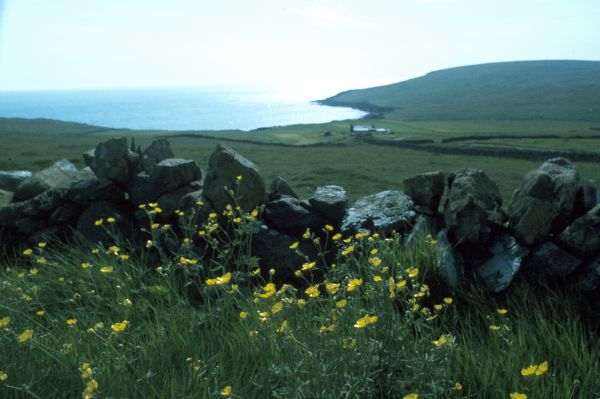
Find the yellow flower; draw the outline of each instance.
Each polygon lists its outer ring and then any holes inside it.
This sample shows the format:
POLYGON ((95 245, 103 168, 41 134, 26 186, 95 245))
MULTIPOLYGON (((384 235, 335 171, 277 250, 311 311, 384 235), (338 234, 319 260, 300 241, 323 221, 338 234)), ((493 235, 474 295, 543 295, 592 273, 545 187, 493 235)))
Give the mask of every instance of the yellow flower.
POLYGON ((380 282, 382 281, 382 277, 380 275, 376 275, 373 277, 373 281, 376 282, 380 282))
POLYGON ((343 345, 342 345, 344 349, 352 349, 356 346, 357 342, 355 338, 349 338, 345 340, 344 339, 343 345))
POLYGON ((248 317, 248 313, 244 311, 242 311, 239 313, 239 317, 242 319, 246 319, 248 317))
POLYGON ((407 281, 406 280, 402 280, 400 281, 396 284, 396 288, 400 290, 404 289, 406 286, 407 285, 407 281))
POLYGON ((355 288, 361 285, 362 285, 363 281, 362 278, 360 279, 353 279, 349 281, 347 289, 348 293, 356 289, 355 288))
POLYGON ((447 345, 451 345, 454 341, 454 337, 450 334, 443 334, 436 340, 432 341, 433 344, 437 347, 439 347, 447 345))
POLYGON ((378 249, 377 248, 373 248, 373 250, 372 248, 370 252, 371 254, 372 255, 376 255, 378 253, 378 249))
POLYGON ((0 319, 0 328, 4 328, 8 326, 10 324, 11 320, 12 319, 8 316, 6 316, 0 319))
POLYGON ((24 294, 20 297, 26 302, 28 302, 32 300, 32 297, 31 296, 27 294, 24 294))
POLYGON ((46 242, 39 242, 38 245, 38 247, 43 248, 44 248, 48 245, 47 244, 46 242))
MULTIPOLYGON (((224 387, 220 394, 225 397, 230 397, 232 393, 232 387, 228 385, 224 387)), ((240 177, 241 179, 241 176, 240 177)))
POLYGON ((362 238, 367 237, 371 234, 368 232, 363 232, 361 233, 356 233, 354 237, 357 239, 361 239, 362 238))
POLYGON ((90 263, 85 262, 81 264, 82 269, 88 269, 90 267, 90 263))
POLYGON ((95 248, 91 250, 92 255, 93 254, 97 254, 99 253, 99 249, 97 248, 95 248))
POLYGON ((297 242, 292 243, 289 247, 289 248, 293 250, 298 248, 299 244, 298 240, 297 242))
POLYGON ((523 393, 514 392, 509 394, 510 398, 511 399, 527 399, 528 397, 527 395, 523 393))
POLYGON ((545 361, 544 362, 538 365, 536 370, 535 375, 538 376, 545 374, 548 370, 548 363, 549 362, 545 361))
POLYGON ((25 329, 17 338, 19 343, 24 343, 28 341, 32 338, 33 334, 33 330, 31 329, 25 329))
POLYGON ((298 299, 297 302, 298 307, 302 309, 306 305, 306 301, 303 299, 298 299))
POLYGON ((82 394, 82 398, 85 399, 92 399, 94 396, 96 391, 98 390, 99 386, 98 382, 94 379, 93 379, 89 381, 88 382, 85 389, 82 394))
POLYGON ((120 332, 124 331, 127 327, 129 323, 127 320, 125 320, 119 323, 115 323, 111 325, 111 329, 115 332, 120 332))
POLYGON ((377 320, 377 316, 373 316, 365 315, 365 316, 357 320, 354 326, 356 328, 364 328, 369 325, 375 323, 377 320))
POLYGON ((343 308, 347 305, 348 301, 345 299, 343 299, 336 302, 336 307, 339 308, 343 308))
POLYGON ((116 246, 113 245, 107 249, 106 253, 109 254, 117 255, 120 250, 120 248, 116 246))
POLYGON ((460 391, 464 388, 463 387, 461 383, 457 382, 456 383, 454 387, 455 390, 460 391))
POLYGON ((1 371, 0 372, 0 382, 3 382, 7 380, 8 379, 8 375, 5 373, 1 371))
POLYGON ((83 379, 87 379, 92 375, 93 371, 93 370, 87 362, 84 362, 81 367, 82 372, 81 377, 83 379))
POLYGON ((508 312, 508 310, 503 308, 499 308, 501 309, 497 309, 497 313, 501 315, 506 315, 508 312))
POLYGON ((252 274, 256 276, 257 275, 259 275, 261 271, 260 268, 256 268, 256 269, 252 271, 252 274))
POLYGON ((285 332, 288 327, 288 322, 287 320, 283 320, 283 321, 279 327, 277 328, 277 332, 283 334, 285 332))
POLYGON ((414 393, 413 393, 406 395, 402 398, 405 399, 418 399, 418 394, 414 393))
POLYGON ((213 212, 214 213, 211 213, 208 215, 210 219, 216 219, 217 215, 217 214, 213 212))
POLYGON ((317 262, 311 262, 307 263, 304 263, 301 268, 301 271, 307 271, 313 269, 316 263, 317 262))
POLYGON ((36 275, 40 272, 39 271, 37 268, 33 268, 29 270, 30 275, 36 275))
POLYGON ((530 366, 521 370, 522 377, 523 376, 530 376, 535 374, 537 369, 537 365, 530 365, 530 366))
POLYGON ((229 272, 221 276, 214 279, 207 279, 206 282, 207 285, 223 285, 228 283, 231 279, 231 273, 229 272))
POLYGON ((453 298, 449 297, 447 297, 443 299, 444 303, 448 305, 452 304, 453 302, 453 298))
POLYGON ((100 271, 103 273, 111 273, 113 271, 113 267, 111 266, 105 266, 100 269, 100 271))
POLYGON ((409 278, 415 278, 417 277, 419 273, 419 269, 417 268, 409 268, 405 269, 406 273, 407 273, 409 278))
POLYGON ((42 316, 46 313, 45 312, 44 310, 39 310, 35 312, 37 314, 35 315, 42 316))
POLYGON ((101 226, 103 224, 103 220, 102 218, 97 220, 96 219, 95 224, 97 226, 101 226))
POLYGON ((204 203, 203 201, 197 201, 196 204, 197 205, 201 206, 205 204, 204 203))
POLYGON ((310 229, 311 228, 307 228, 302 237, 305 239, 309 239, 311 234, 310 229))
POLYGON ((332 236, 332 240, 335 241, 340 240, 342 236, 340 233, 336 233, 336 234, 332 236))
POLYGON ((276 293, 276 289, 275 284, 271 283, 269 283, 262 288, 263 292, 263 293, 259 295, 262 299, 268 298, 276 293))
POLYGON ((279 312, 283 309, 283 304, 282 302, 278 302, 274 304, 271 309, 272 314, 275 314, 279 312))
POLYGON ((327 224, 324 226, 327 231, 333 231, 334 229, 334 227, 328 224, 327 224))
POLYGON ((309 297, 315 298, 319 296, 320 294, 319 290, 317 285, 313 285, 306 289, 305 292, 309 297))
POLYGON ((116 221, 114 217, 109 217, 106 219, 108 223, 115 223, 115 221, 116 221))
POLYGON ((339 289, 340 288, 340 284, 338 283, 327 282, 325 285, 325 287, 327 291, 330 295, 334 295, 339 289))
POLYGON ((489 328, 490 330, 495 331, 499 331, 501 328, 499 326, 495 325, 490 325, 489 328))
POLYGON ((77 319, 67 319, 66 322, 67 325, 71 327, 75 325, 76 325, 77 321, 77 319))
POLYGON ((33 250, 31 249, 28 249, 24 250, 22 254, 26 256, 30 256, 33 252, 33 250))
POLYGON ((380 258, 376 257, 372 257, 368 259, 368 262, 372 265, 376 267, 380 265, 382 262, 380 258))
POLYGON ((41 264, 46 264, 47 262, 45 258, 43 257, 41 257, 37 259, 36 262, 36 263, 41 264))
POLYGON ((335 326, 333 323, 332 325, 328 326, 324 326, 324 325, 320 327, 319 331, 322 333, 329 333, 334 332, 336 327, 335 326))
POLYGON ((343 250, 342 253, 343 256, 346 256, 354 251, 354 246, 349 246, 343 250))

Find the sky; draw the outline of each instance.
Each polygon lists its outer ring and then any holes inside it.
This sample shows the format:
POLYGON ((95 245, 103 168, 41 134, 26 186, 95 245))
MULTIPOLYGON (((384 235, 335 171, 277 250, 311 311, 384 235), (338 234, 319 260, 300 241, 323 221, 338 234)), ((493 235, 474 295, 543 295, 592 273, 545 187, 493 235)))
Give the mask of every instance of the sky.
POLYGON ((344 90, 397 82, 449 67, 504 61, 539 59, 571 59, 600 60, 600 0, 590 0, 248 0, 0 0, 0 91, 179 86, 231 86, 272 87, 299 97, 317 98, 344 90))

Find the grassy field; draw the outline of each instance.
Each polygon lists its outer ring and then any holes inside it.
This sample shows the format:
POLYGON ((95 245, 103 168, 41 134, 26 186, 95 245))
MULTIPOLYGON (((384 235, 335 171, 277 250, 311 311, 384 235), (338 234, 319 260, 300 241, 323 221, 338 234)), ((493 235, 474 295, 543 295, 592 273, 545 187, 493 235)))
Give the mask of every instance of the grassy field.
MULTIPOLYGON (((355 141, 348 131, 351 121, 274 128, 250 132, 224 132, 218 131, 186 132, 187 136, 179 136, 180 132, 119 130, 53 122, 0 119, 0 136, 2 140, 0 170, 30 169, 38 170, 61 158, 65 158, 83 167, 82 153, 93 148, 100 141, 116 136, 135 137, 136 143, 144 147, 154 138, 164 136, 168 138, 176 156, 196 160, 202 168, 207 168, 208 158, 219 142, 225 142, 258 165, 266 182, 278 175, 284 177, 300 195, 309 195, 317 185, 338 184, 346 188, 351 199, 388 189, 402 189, 402 179, 418 173, 437 170, 450 172, 463 167, 471 167, 485 170, 498 184, 507 203, 524 174, 540 165, 540 161, 460 155, 436 154, 400 148, 371 145, 355 141), (332 130, 332 137, 322 137, 323 130, 332 130), (193 137, 194 133, 215 138, 193 137), (227 141, 223 140, 245 140, 245 142, 227 141), (304 146, 316 144, 326 144, 321 146, 304 146)), ((530 134, 541 127, 537 121, 517 126, 513 123, 500 122, 480 123, 470 122, 450 123, 445 127, 439 122, 402 124, 391 121, 372 121, 378 126, 399 126, 411 137, 428 137, 437 139, 468 135, 483 131, 496 134, 504 128, 508 135, 520 130, 530 134), (417 129, 430 132, 428 136, 422 135, 417 129)), ((547 124, 547 131, 559 134, 578 134, 586 129, 586 125, 576 122, 565 122, 557 125, 547 124)), ((594 180, 596 185, 600 175, 600 164, 592 162, 577 162, 583 182, 594 180)), ((555 142, 559 149, 572 148, 579 140, 545 140, 538 142, 550 149, 555 142)), ((506 140, 519 145, 522 140, 506 140)), ((502 144, 502 139, 491 142, 502 144)), ((386 139, 391 136, 382 134, 386 139)))
MULTIPOLYGON (((170 231, 160 226, 152 230, 145 248, 131 248, 117 239, 105 245, 43 243, 24 251, 18 259, 0 269, 0 398, 386 398, 415 399, 481 398, 500 399, 549 398, 600 398, 600 350, 596 343, 594 325, 581 322, 577 298, 554 289, 518 281, 506 295, 492 296, 470 283, 458 292, 450 292, 441 285, 435 267, 440 252, 435 242, 425 236, 406 247, 397 237, 357 236, 341 243, 335 268, 323 270, 323 278, 317 278, 314 259, 306 259, 293 286, 271 283, 277 272, 256 270, 256 261, 248 257, 247 236, 255 220, 246 214, 232 233, 226 221, 217 228, 195 226, 211 232, 203 241, 159 240, 170 231), (216 250, 216 256, 202 257, 208 247, 216 250)), ((336 231, 322 230, 330 241, 336 231)), ((304 238, 318 246, 314 234, 304 238)))

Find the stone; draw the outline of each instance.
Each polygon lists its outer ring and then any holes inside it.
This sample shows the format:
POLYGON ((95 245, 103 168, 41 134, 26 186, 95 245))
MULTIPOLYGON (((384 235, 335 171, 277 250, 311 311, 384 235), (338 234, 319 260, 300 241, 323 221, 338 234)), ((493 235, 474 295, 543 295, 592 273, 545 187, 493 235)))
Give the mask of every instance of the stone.
POLYGON ((5 227, 16 227, 17 222, 21 216, 22 212, 22 205, 13 203, 4 206, 0 205, 0 226, 5 227))
POLYGON ((83 208, 81 205, 69 202, 62 204, 53 211, 50 215, 48 219, 51 224, 62 223, 70 224, 76 222, 83 208))
POLYGON ((2 206, 7 205, 11 203, 14 196, 14 193, 12 192, 0 189, 0 206, 2 206))
POLYGON ((580 256, 586 258, 590 258, 600 254, 600 205, 596 205, 594 208, 584 215, 577 219, 562 232, 558 237, 559 242, 567 248, 580 256))
POLYGON ((349 234, 354 234, 359 232, 372 231, 386 234, 396 231, 400 233, 408 232, 414 223, 416 217, 416 213, 413 208, 413 203, 412 199, 402 192, 388 190, 359 199, 347 211, 343 219, 341 228, 342 232, 349 234))
POLYGON ((114 237, 111 237, 103 226, 96 226, 95 222, 100 219, 104 219, 106 225, 107 217, 114 217, 116 222, 110 226, 125 237, 132 237, 132 229, 130 217, 127 211, 106 201, 100 200, 93 203, 82 212, 77 221, 76 226, 77 233, 86 239, 92 242, 114 242, 114 237))
POLYGON ((194 188, 190 185, 186 185, 175 190, 164 194, 160 196, 157 200, 158 205, 162 212, 158 216, 164 217, 168 217, 173 216, 176 210, 181 210, 180 206, 184 196, 194 191, 194 188))
POLYGON ((0 189, 12 192, 16 191, 17 187, 23 182, 31 177, 32 177, 32 172, 25 170, 21 170, 19 171, 0 171, 0 189))
POLYGON ((135 204, 141 204, 156 201, 161 195, 175 190, 201 179, 201 171, 196 162, 192 160, 173 158, 162 160, 157 164, 148 172, 139 173, 134 180, 130 190, 131 201, 135 204))
POLYGON ((323 227, 325 223, 315 212, 310 204, 306 202, 302 202, 295 198, 287 195, 282 195, 277 199, 268 203, 264 209, 263 217, 267 225, 273 229, 297 236, 301 235, 308 227, 313 231, 317 231, 323 227))
POLYGON ((91 169, 92 164, 94 163, 95 155, 95 149, 91 149, 81 154, 84 161, 84 164, 91 169))
POLYGON ((423 214, 419 214, 416 218, 414 225, 410 233, 406 239, 406 243, 410 245, 412 242, 425 239, 429 236, 430 237, 435 237, 438 231, 438 221, 435 217, 423 214))
POLYGON ((248 212, 264 203, 266 195, 266 189, 265 184, 255 164, 245 158, 229 147, 219 144, 209 159, 209 166, 204 183, 204 195, 213 209, 219 213, 223 211, 228 204, 240 206, 243 211, 248 212), (241 176, 241 180, 237 180, 237 176, 241 176))
MULTIPOLYGON (((276 270, 275 278, 280 281, 291 281, 295 280, 294 271, 300 269, 302 264, 307 260, 289 248, 291 244, 298 241, 298 238, 270 229, 264 225, 257 225, 254 229, 252 234, 251 255, 259 259, 259 264, 263 270, 268 270, 272 268, 276 270)), ((316 261, 319 257, 315 247, 309 240, 300 240, 298 250, 307 257, 311 261, 316 261)))
MULTIPOLYGON (((94 156, 89 165, 93 171, 97 176, 106 178, 120 185, 126 185, 130 178, 129 150, 126 137, 120 138, 113 138, 98 144, 94 151, 94 156)), ((89 157, 86 162, 90 160, 89 157)))
POLYGON ((482 280, 489 291, 496 293, 502 291, 507 288, 521 268, 524 258, 528 255, 529 251, 526 247, 522 246, 514 237, 505 234, 498 237, 491 242, 490 249, 492 257, 484 262, 476 268, 476 273, 482 280))
POLYGON ((599 256, 587 263, 582 267, 580 272, 575 275, 571 282, 570 286, 576 290, 582 292, 590 292, 596 290, 600 285, 600 256, 599 256))
POLYGON ((437 171, 436 172, 424 173, 413 176, 403 180, 404 190, 407 195, 412 198, 416 210, 423 213, 436 214, 442 197, 444 192, 446 176, 445 172, 437 171))
POLYGON ((47 226, 47 222, 41 219, 33 218, 20 218, 16 223, 16 227, 18 232, 26 236, 29 236, 38 231, 46 227, 47 226))
POLYGON ((345 213, 348 200, 345 189, 340 186, 332 185, 323 186, 317 187, 311 196, 309 197, 308 201, 316 212, 320 213, 324 220, 335 227, 339 226, 345 213))
POLYGON ((554 158, 545 162, 536 170, 529 172, 525 177, 519 189, 515 190, 509 209, 509 219, 510 227, 517 238, 527 245, 533 245, 549 238, 552 233, 560 233, 571 221, 578 189, 579 176, 575 167, 569 160, 562 158, 554 158))
POLYGON ((92 167, 87 166, 80 170, 82 180, 93 180, 97 178, 97 177, 91 168, 92 167))
POLYGON ((448 233, 447 229, 442 229, 436 236, 436 245, 440 255, 438 259, 437 268, 448 286, 453 290, 460 286, 465 267, 463 258, 460 253, 454 250, 448 238, 448 233))
POLYGON ((111 202, 119 203, 124 201, 124 193, 111 181, 105 178, 95 178, 76 182, 68 188, 64 196, 65 199, 78 204, 83 207, 85 207, 95 201, 104 200, 111 202))
POLYGON ((171 158, 175 158, 170 146, 169 142, 165 139, 157 139, 152 142, 149 147, 144 150, 142 154, 141 166, 144 171, 148 171, 157 164, 163 160, 171 158))
POLYGON ((31 178, 24 181, 17 187, 13 201, 23 201, 34 197, 51 188, 65 188, 77 181, 82 179, 81 173, 72 163, 65 159, 56 162, 49 167, 35 173, 31 178))
POLYGON ((532 251, 526 260, 526 266, 533 271, 547 275, 552 278, 560 278, 565 277, 575 271, 583 262, 578 258, 563 250, 555 244, 551 242, 544 242, 532 251))
POLYGON ((486 173, 480 170, 465 168, 454 172, 448 176, 448 184, 449 190, 444 209, 444 219, 452 243, 470 251, 474 253, 484 252, 492 235, 492 227, 501 225, 504 219, 501 209, 502 199, 497 185, 489 177, 486 173))
POLYGON ((271 184, 267 193, 268 199, 270 201, 274 200, 281 196, 286 195, 294 198, 298 198, 297 194, 294 191, 289 185, 286 180, 279 176, 276 176, 273 180, 271 184))

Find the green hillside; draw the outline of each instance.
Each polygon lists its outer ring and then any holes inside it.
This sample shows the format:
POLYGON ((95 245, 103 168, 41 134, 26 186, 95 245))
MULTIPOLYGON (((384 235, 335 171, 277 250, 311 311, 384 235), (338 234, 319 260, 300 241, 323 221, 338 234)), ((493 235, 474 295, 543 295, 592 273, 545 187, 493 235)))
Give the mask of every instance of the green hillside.
POLYGON ((406 120, 547 120, 600 121, 600 61, 521 61, 484 64, 446 69, 429 73, 422 77, 380 87, 342 92, 323 101, 325 105, 351 106, 371 112, 382 113, 388 118, 406 120))

